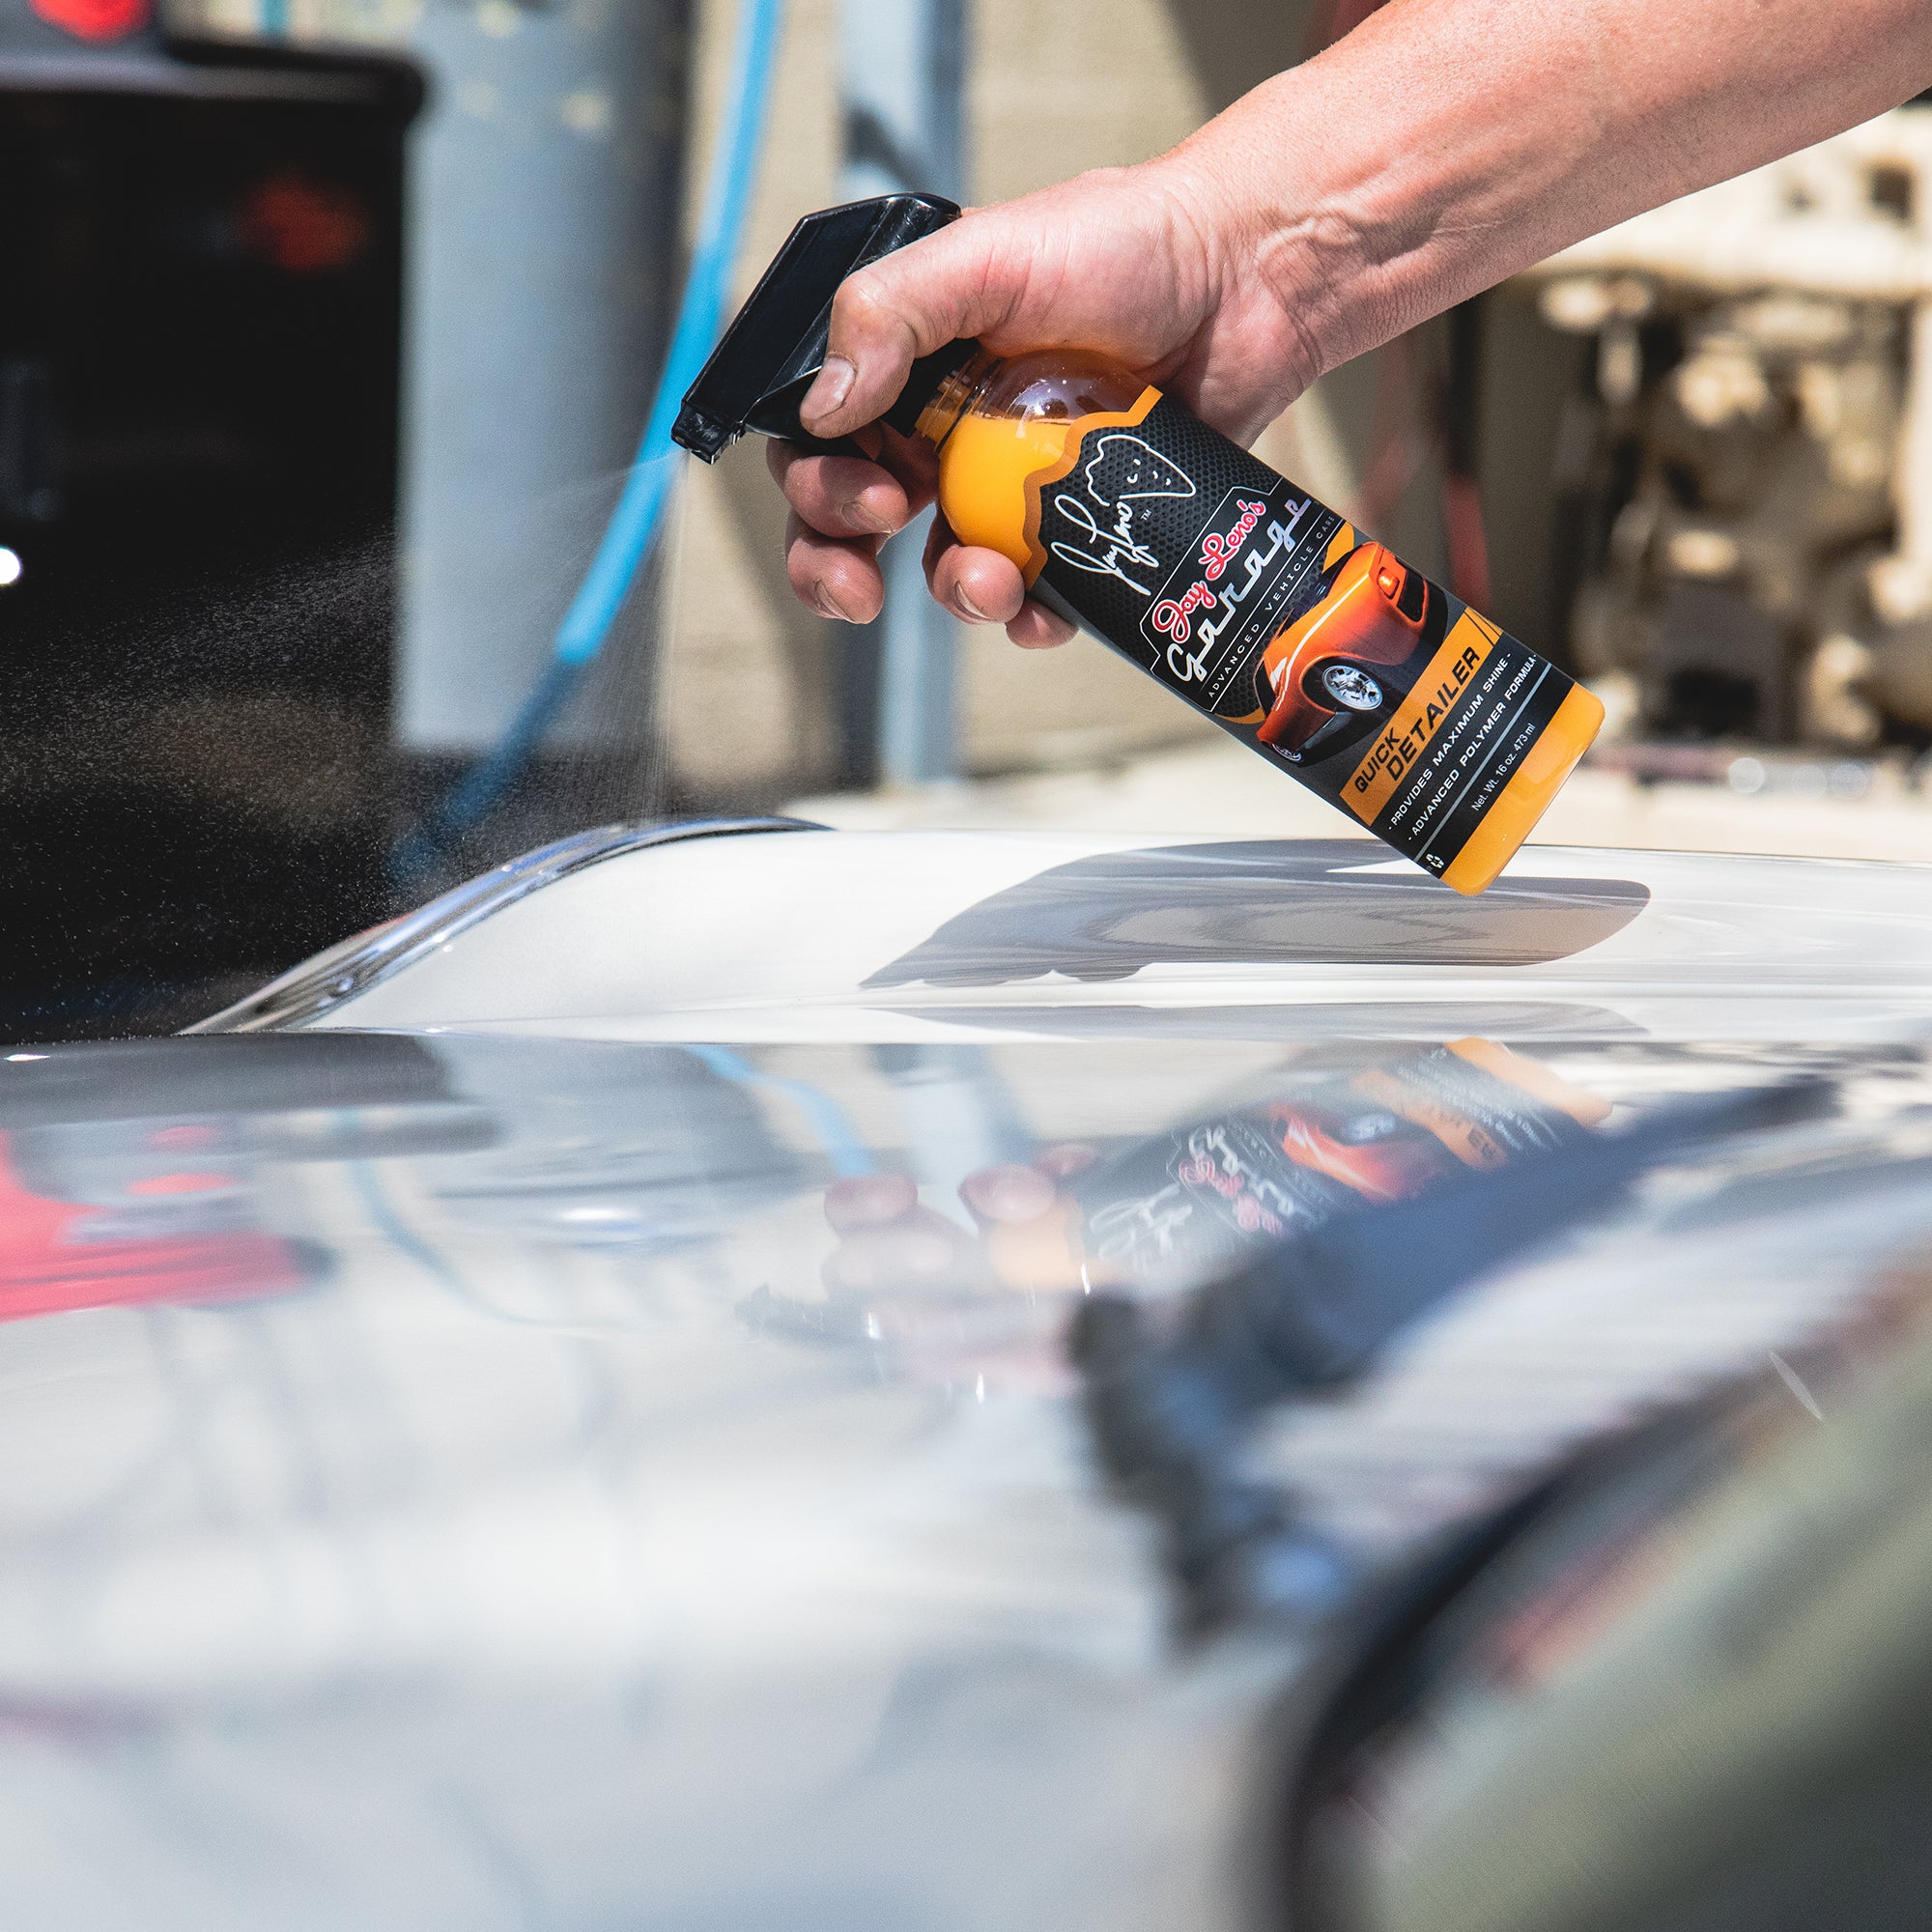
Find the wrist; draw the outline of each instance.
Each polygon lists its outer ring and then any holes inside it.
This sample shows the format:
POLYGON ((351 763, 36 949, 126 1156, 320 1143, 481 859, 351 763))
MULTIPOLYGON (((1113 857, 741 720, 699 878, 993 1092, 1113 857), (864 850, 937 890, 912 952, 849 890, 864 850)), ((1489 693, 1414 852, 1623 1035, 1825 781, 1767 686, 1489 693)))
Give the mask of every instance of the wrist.
POLYGON ((1236 325, 1242 339, 1274 368, 1283 402, 1303 390, 1338 359, 1315 325, 1317 304, 1299 296, 1320 286, 1302 250, 1292 265, 1273 219, 1271 203, 1241 132, 1222 127, 1226 114, 1168 153, 1141 166, 1163 199, 1177 245, 1192 264, 1201 310, 1222 330, 1236 325))
POLYGON ((1254 294, 1274 303, 1304 347, 1308 380, 1363 353, 1519 266, 1509 242, 1522 233, 1513 206, 1537 169, 1515 152, 1522 144, 1437 78, 1426 86, 1410 71, 1412 48, 1384 46, 1360 30, 1345 43, 1259 86, 1189 139, 1171 156, 1194 193, 1210 195, 1222 213, 1216 231, 1232 285, 1244 276, 1254 294))
POLYGON ((1389 249, 1368 191, 1378 170, 1361 152, 1361 129, 1347 139, 1331 138, 1304 69, 1294 69, 1255 89, 1162 158, 1170 194, 1201 230, 1219 299, 1226 304, 1275 310, 1299 388, 1380 340, 1364 329, 1368 310, 1380 305, 1369 292, 1378 273, 1387 277, 1389 249))

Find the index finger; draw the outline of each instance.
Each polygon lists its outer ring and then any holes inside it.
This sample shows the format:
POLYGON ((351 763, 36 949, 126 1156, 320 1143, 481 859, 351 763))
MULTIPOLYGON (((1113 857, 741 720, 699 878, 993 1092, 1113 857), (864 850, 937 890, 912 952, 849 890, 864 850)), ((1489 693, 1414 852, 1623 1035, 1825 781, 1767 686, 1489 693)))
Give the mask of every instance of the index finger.
POLYGON ((886 468, 863 457, 826 454, 794 444, 775 441, 768 444, 768 465, 784 497, 806 525, 825 535, 838 537, 889 535, 902 528, 916 508, 905 486, 886 468))

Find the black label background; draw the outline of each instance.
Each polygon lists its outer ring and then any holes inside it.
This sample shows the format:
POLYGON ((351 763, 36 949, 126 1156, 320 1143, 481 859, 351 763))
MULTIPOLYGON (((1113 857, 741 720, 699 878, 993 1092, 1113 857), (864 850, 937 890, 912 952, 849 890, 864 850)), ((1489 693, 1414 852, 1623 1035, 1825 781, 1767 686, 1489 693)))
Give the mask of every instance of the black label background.
MULTIPOLYGON (((1158 1283, 1168 1272, 1198 1281, 1251 1245, 1321 1227, 1338 1213, 1360 1206, 1363 1196, 1339 1179, 1298 1162, 1282 1143, 1281 1127, 1266 1103, 1215 1115, 1126 1149, 1079 1175, 1069 1189, 1085 1214, 1083 1236, 1089 1257, 1132 1281, 1158 1283)), ((1362 1068, 1451 1123, 1476 1128, 1502 1161, 1562 1148, 1587 1131, 1558 1107, 1444 1048, 1419 1050, 1362 1068)), ((1346 1137, 1347 1123, 1387 1114, 1389 1100, 1355 1075, 1287 1083, 1269 1097, 1346 1137)), ((1418 1124, 1398 1133, 1437 1152, 1443 1174, 1456 1170, 1458 1158, 1435 1129, 1418 1124)))
MULTIPOLYGON (((1344 520, 1164 395, 1138 426, 1106 425, 1088 432, 1071 471, 1040 491, 1039 541, 1048 556, 1032 594, 1100 639, 1321 797, 1338 805, 1366 747, 1354 739, 1304 762, 1278 753, 1254 736, 1255 667, 1269 640, 1322 595, 1322 558, 1344 520), (1205 580, 1203 542, 1236 527, 1244 500, 1264 510, 1211 589, 1247 586, 1201 663, 1202 628, 1229 614, 1225 602, 1188 613, 1191 634, 1180 645, 1153 622, 1157 607, 1205 580), (1273 526, 1292 534, 1250 580, 1246 559, 1273 544, 1273 526)), ((1505 633, 1493 655, 1516 666, 1531 659, 1538 669, 1505 714, 1491 718, 1479 784, 1452 795, 1413 832, 1390 821, 1394 798, 1370 828, 1397 849, 1439 874, 1458 855, 1573 685, 1571 680, 1505 633)), ((1431 653, 1422 651, 1411 665, 1377 668, 1393 711, 1427 668, 1431 653)), ((1446 613, 1435 639, 1454 626, 1466 606, 1432 582, 1431 600, 1446 613)), ((1459 721, 1452 718, 1420 761, 1429 764, 1459 721)))
POLYGON ((1399 782, 1370 829, 1438 874, 1462 850, 1572 687, 1572 681, 1509 635, 1502 634, 1411 771, 1399 782))
POLYGON ((1194 703, 1227 717, 1243 717, 1259 702, 1254 668, 1266 643, 1304 606, 1319 584, 1321 557, 1339 521, 1308 497, 1277 486, 1265 493, 1231 489, 1196 534, 1194 546, 1173 568, 1141 619, 1141 639, 1148 667, 1194 703), (1210 578, 1203 568, 1202 555, 1211 543, 1233 559, 1210 578))
POLYGON ((1237 719, 1253 710, 1252 670, 1268 639, 1320 595, 1321 557, 1343 520, 1164 396, 1140 424, 1091 431, 1069 474, 1041 491, 1039 539, 1048 555, 1039 582, 1057 594, 1051 600, 1198 708, 1237 719), (1179 644, 1152 625, 1154 610, 1202 578, 1202 545, 1211 530, 1227 533, 1241 514, 1235 504, 1242 498, 1264 504, 1265 512, 1215 591, 1246 578, 1245 559, 1267 547, 1271 524, 1293 532, 1214 641, 1205 679, 1188 676, 1176 662, 1199 654, 1203 628, 1227 612, 1224 604, 1191 612, 1189 638, 1179 644))

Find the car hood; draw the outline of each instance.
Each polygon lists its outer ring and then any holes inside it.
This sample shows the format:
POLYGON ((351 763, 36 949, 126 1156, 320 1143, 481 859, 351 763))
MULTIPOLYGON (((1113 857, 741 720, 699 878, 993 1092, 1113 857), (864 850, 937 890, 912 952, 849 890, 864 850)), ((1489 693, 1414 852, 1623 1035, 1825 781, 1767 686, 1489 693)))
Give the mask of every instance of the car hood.
MULTIPOLYGON (((1243 1834, 1276 1776, 1266 1714, 1305 1654, 1293 1632, 1186 1639, 1151 1524, 1104 1480, 1065 1346, 1085 1288, 986 1264, 995 1232, 960 1189, 1075 1148, 1127 1160, 1265 1107, 1330 1111, 1337 1085, 1383 1077, 1468 1028, 1276 1038, 1265 1024, 1214 1037, 697 1043, 330 1031, 14 1053, 0 1067, 0 1790, 17 1826, 0 1861, 19 1923, 225 1927, 1235 1925, 1245 1912, 1243 1834), (911 1243, 880 1259, 856 1201, 889 1176, 920 1189, 911 1243)), ((1635 1418, 1794 1361, 1883 1301, 1888 1272, 1932 1224, 1925 1055, 1895 1040, 1647 1037, 1631 1026, 1545 1036, 1509 1064, 1598 1132, 1663 1101, 1822 1075, 1835 1098, 1830 1117, 1727 1140, 1664 1163, 1634 1192, 1409 1322, 1349 1387, 1276 1411, 1253 1448, 1359 1583, 1635 1418)), ((1142 1298, 1167 1308, 1225 1259, 1182 1247, 1142 1298)))
POLYGON ((215 1030, 300 1027, 485 1030, 590 1038, 918 1043, 1007 1037, 1432 1037, 1446 1026, 1508 1037, 1912 1040, 1932 1033, 1932 871, 1907 866, 1531 847, 1482 895, 1467 899, 1365 840, 1204 839, 1124 835, 776 831, 728 822, 591 833, 502 868, 207 1023, 215 1030))

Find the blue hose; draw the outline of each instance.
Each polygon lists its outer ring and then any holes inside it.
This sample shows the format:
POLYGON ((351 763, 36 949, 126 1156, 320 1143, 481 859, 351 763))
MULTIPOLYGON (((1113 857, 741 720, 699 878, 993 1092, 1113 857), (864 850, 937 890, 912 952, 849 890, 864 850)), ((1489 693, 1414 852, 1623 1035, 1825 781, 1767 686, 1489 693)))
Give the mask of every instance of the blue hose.
POLYGON ((755 1068, 735 1051, 722 1046, 692 1045, 687 1050, 719 1076, 749 1088, 761 1088, 789 1099, 804 1117, 828 1156, 836 1176, 843 1178, 873 1175, 878 1169, 865 1139, 840 1104, 821 1090, 805 1081, 767 1073, 755 1068))
POLYGON ((501 799, 563 707, 583 668, 597 658, 657 537, 680 459, 670 435, 682 399, 715 346, 753 188, 783 13, 783 0, 745 0, 738 30, 730 87, 713 153, 705 201, 679 313, 638 455, 586 574, 556 632, 553 661, 498 741, 400 841, 391 856, 392 877, 406 887, 430 867, 440 849, 477 825, 501 799))

